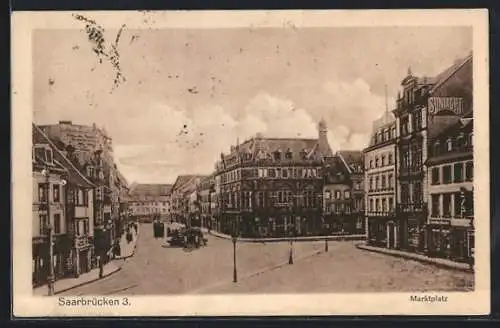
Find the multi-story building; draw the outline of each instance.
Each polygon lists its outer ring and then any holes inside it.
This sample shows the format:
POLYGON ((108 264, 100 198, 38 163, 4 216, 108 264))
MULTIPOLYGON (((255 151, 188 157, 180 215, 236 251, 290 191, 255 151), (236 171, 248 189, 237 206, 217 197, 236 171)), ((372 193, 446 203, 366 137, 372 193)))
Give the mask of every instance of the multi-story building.
POLYGON ((472 103, 472 54, 463 59, 457 60, 454 64, 434 78, 418 77, 414 76, 410 69, 402 82, 403 94, 398 93, 396 109, 392 112, 396 115, 397 146, 396 151, 397 156, 396 167, 398 176, 397 195, 397 216, 402 218, 400 246, 403 249, 420 252, 426 252, 426 236, 428 212, 427 203, 427 172, 423 164, 427 160, 428 152, 428 132, 437 126, 433 119, 437 108, 452 108, 452 111, 461 112, 472 103), (463 95, 456 97, 457 93, 463 95))
POLYGON ((94 198, 95 235, 100 240, 99 244, 102 248, 102 252, 109 253, 114 240, 119 237, 120 223, 120 213, 119 188, 117 184, 117 168, 114 162, 112 140, 104 128, 99 128, 94 124, 90 126, 74 124, 70 121, 60 121, 59 124, 41 125, 40 129, 53 141, 57 148, 65 153, 77 169, 82 172, 97 186, 94 198))
POLYGON ((156 219, 166 221, 170 218, 171 204, 171 194, 172 184, 132 184, 130 188, 129 196, 130 198, 129 205, 130 215, 143 221, 151 222, 156 219))
POLYGON ((190 223, 187 221, 191 218, 189 215, 189 198, 192 193, 197 189, 200 183, 206 176, 198 175, 181 175, 176 178, 176 180, 172 186, 171 193, 171 213, 170 215, 171 221, 187 224, 190 223))
POLYGON ((367 225, 367 242, 372 245, 380 246, 390 248, 395 248, 399 247, 399 233, 401 225, 395 211, 396 203, 396 126, 394 116, 387 111, 381 118, 374 122, 373 131, 371 137, 369 146, 363 151, 364 155, 365 173, 365 192, 366 198, 365 209, 367 225))
POLYGON ((322 169, 324 157, 333 156, 327 140, 327 124, 322 120, 319 124, 319 137, 314 139, 266 138, 260 134, 240 144, 232 145, 229 154, 221 154, 221 159, 217 164, 215 175, 220 177, 220 191, 218 199, 218 213, 217 224, 221 232, 228 234, 240 234, 244 236, 279 236, 293 233, 306 235, 323 231, 322 215, 322 198, 323 180, 322 169))
POLYGON ((473 195, 474 191, 473 180, 473 120, 472 113, 463 118, 455 117, 449 120, 447 126, 443 125, 442 130, 434 135, 430 135, 429 157, 426 163, 429 174, 429 193, 428 200, 429 212, 427 244, 429 255, 451 258, 461 261, 469 261, 473 258, 474 240, 474 204, 473 195))
POLYGON ((323 192, 323 215, 326 233, 346 233, 355 234, 364 232, 364 216, 363 164, 362 153, 359 151, 341 151, 336 153, 333 157, 326 159, 324 171, 325 181, 323 192))
POLYGON ((92 198, 94 185, 88 180, 37 126, 33 125, 33 259, 33 285, 39 285, 48 281, 51 256, 53 262, 55 279, 70 275, 77 276, 90 270, 92 266, 93 250, 93 229, 94 223, 92 198), (49 246, 53 239, 53 248, 49 246))
POLYGON ((212 174, 201 181, 197 191, 199 199, 200 220, 199 225, 206 228, 211 227, 213 215, 213 210, 215 207, 216 201, 214 196, 215 190, 215 180, 212 174))

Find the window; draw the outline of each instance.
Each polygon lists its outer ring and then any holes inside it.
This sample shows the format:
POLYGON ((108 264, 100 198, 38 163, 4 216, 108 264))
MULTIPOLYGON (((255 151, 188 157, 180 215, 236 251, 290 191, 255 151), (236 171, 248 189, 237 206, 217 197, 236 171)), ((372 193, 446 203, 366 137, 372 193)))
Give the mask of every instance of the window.
POLYGON ((375 159, 375 167, 379 167, 379 159, 377 156, 375 159))
POLYGON ((287 151, 285 156, 287 160, 288 159, 291 160, 292 158, 292 152, 291 151, 287 151))
POLYGON ((455 217, 461 217, 462 213, 462 194, 459 192, 458 192, 454 194, 454 209, 455 213, 453 213, 455 217))
POLYGON ((329 199, 331 198, 331 194, 330 190, 326 189, 324 195, 325 199, 329 199))
POLYGON ((446 148, 448 152, 452 151, 453 147, 453 143, 451 138, 449 138, 446 142, 446 148))
POLYGON ((277 168, 276 171, 276 176, 277 178, 281 178, 282 176, 282 170, 281 168, 277 168))
POLYGON ((440 208, 439 195, 438 195, 435 194, 431 195, 431 215, 434 217, 439 217, 440 215, 440 208))
POLYGON ((375 178, 375 190, 378 190, 379 188, 379 178, 377 175, 375 178))
POLYGON ((448 184, 452 182, 452 176, 451 167, 450 165, 447 165, 443 166, 443 184, 448 184))
POLYGON ((393 156, 394 155, 390 154, 388 156, 388 163, 389 165, 393 164, 393 156))
POLYGON ((440 179, 439 174, 440 168, 438 167, 434 167, 436 168, 432 168, 431 174, 432 176, 431 180, 432 185, 437 185, 441 182, 439 181, 440 179))
POLYGON ((423 200, 422 190, 422 186, 420 182, 416 182, 413 186, 413 202, 419 204, 421 204, 423 200))
POLYGON ((386 205, 386 200, 384 197, 382 200, 382 210, 384 213, 387 209, 386 208, 387 203, 386 205))
POLYGON ((394 175, 390 174, 388 176, 388 185, 389 189, 393 189, 394 187, 394 183, 393 176, 394 175))
POLYGON ((283 169, 282 172, 282 177, 284 178, 288 178, 288 170, 287 169, 283 169))
POLYGON ((394 206, 393 199, 394 198, 390 197, 388 199, 389 210, 390 212, 394 211, 394 206))
POLYGON ((455 163, 454 166, 454 183, 461 182, 464 180, 463 173, 463 163, 455 163))
POLYGON ((381 186, 382 184, 381 188, 384 189, 386 188, 386 176, 384 175, 382 175, 381 180, 381 186))
POLYGON ((446 217, 451 217, 451 194, 443 194, 443 216, 446 217))
POLYGON ((89 233, 89 222, 86 218, 84 221, 83 219, 83 233, 84 235, 88 235, 89 233))
POLYGON ((54 214, 54 233, 57 234, 61 233, 61 216, 58 212, 57 214, 54 214))
POLYGON ((433 147, 434 156, 439 155, 440 153, 440 142, 438 141, 437 140, 433 147))
POLYGON ((335 193, 335 199, 340 200, 341 198, 341 192, 338 190, 336 190, 335 193))
POLYGON ((381 159, 381 163, 382 167, 386 165, 385 160, 385 156, 382 156, 381 159))
POLYGON ((472 132, 469 136, 469 147, 473 147, 473 135, 472 132))
POLYGON ((344 193, 344 199, 350 199, 350 192, 349 190, 345 190, 344 193))
POLYGON ((370 191, 374 190, 373 181, 373 177, 370 177, 369 180, 369 189, 370 191))
POLYGON ((276 170, 274 168, 270 168, 269 170, 268 168, 268 176, 271 178, 275 178, 276 176, 276 170))
POLYGON ((264 196, 263 192, 258 192, 257 203, 257 207, 264 207, 264 196))
POLYGON ((38 194, 39 202, 47 202, 48 198, 47 200, 46 186, 48 186, 44 183, 39 183, 38 186, 38 194))
POLYGON ((407 184, 401 184, 401 199, 403 204, 407 204, 410 203, 409 185, 407 184))
POLYGON ((277 160, 281 160, 281 153, 280 151, 276 151, 274 154, 274 159, 277 160))
POLYGON ((380 212, 380 208, 379 199, 376 199, 375 202, 375 210, 376 212, 380 212))
POLYGON ((48 218, 46 214, 41 214, 39 215, 40 221, 40 235, 44 235, 45 234, 45 230, 48 225, 48 218))
POLYGON ((370 199, 369 202, 369 209, 372 213, 374 210, 373 203, 373 199, 370 199))
POLYGON ((49 164, 53 164, 53 156, 52 149, 48 148, 46 150, 46 162, 49 164))
POLYGON ((369 163, 369 168, 373 168, 373 160, 370 160, 369 163))
POLYGON ((470 161, 466 163, 466 181, 473 181, 473 163, 474 162, 470 161))

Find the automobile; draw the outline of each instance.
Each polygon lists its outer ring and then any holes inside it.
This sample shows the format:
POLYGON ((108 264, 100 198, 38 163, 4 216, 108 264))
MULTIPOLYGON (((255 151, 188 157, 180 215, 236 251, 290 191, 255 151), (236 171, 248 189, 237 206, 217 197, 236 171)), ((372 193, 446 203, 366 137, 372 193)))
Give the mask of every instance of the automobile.
POLYGON ((167 238, 167 242, 170 246, 174 246, 185 247, 194 246, 197 248, 201 246, 207 246, 208 240, 203 234, 202 230, 196 227, 192 228, 181 227, 170 231, 169 236, 167 238))

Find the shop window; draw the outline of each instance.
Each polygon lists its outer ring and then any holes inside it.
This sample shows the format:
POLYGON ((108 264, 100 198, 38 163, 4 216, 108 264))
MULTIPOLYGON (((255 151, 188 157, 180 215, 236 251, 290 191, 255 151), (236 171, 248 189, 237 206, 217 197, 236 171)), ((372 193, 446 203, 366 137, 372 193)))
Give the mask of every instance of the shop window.
POLYGON ((464 180, 463 173, 463 163, 455 163, 454 166, 454 183, 461 182, 464 180))
POLYGON ((440 176, 439 178, 440 168, 438 167, 434 167, 436 168, 432 168, 431 175, 431 181, 432 185, 438 185, 440 182, 440 176))
POLYGON ((466 180, 469 181, 473 181, 473 163, 474 162, 470 161, 466 163, 466 180))
POLYGON ((443 184, 448 184, 452 182, 452 174, 451 167, 450 165, 447 165, 443 166, 443 184))

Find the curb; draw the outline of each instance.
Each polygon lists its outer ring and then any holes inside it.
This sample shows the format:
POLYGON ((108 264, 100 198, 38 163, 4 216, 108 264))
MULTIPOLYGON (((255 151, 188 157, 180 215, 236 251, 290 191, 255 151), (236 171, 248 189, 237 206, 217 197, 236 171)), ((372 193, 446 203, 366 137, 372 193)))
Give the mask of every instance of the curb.
MULTIPOLYGON (((295 242, 323 241, 326 239, 330 241, 358 241, 367 239, 365 235, 346 235, 344 236, 329 236, 325 238, 321 236, 307 237, 286 238, 281 237, 273 238, 259 238, 261 239, 253 238, 240 238, 236 239, 240 242, 249 243, 266 243, 281 242, 293 240, 295 242)), ((218 238, 227 240, 231 240, 233 237, 211 232, 209 234, 218 238)))
POLYGON ((96 278, 79 284, 60 290, 54 292, 54 295, 56 295, 73 289, 101 280, 110 276, 117 272, 119 272, 122 268, 122 266, 119 266, 114 270, 108 273, 101 278, 96 278))
POLYGON ((440 268, 452 269, 453 270, 471 273, 474 273, 474 269, 472 269, 467 265, 462 266, 459 264, 445 263, 439 262, 429 257, 423 258, 414 256, 413 254, 395 253, 388 252, 382 249, 375 249, 362 244, 355 245, 358 249, 376 253, 387 255, 400 258, 408 259, 416 261, 427 264, 430 264, 440 268))

